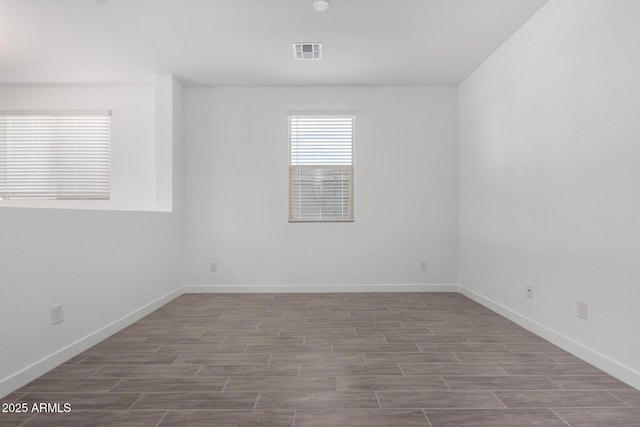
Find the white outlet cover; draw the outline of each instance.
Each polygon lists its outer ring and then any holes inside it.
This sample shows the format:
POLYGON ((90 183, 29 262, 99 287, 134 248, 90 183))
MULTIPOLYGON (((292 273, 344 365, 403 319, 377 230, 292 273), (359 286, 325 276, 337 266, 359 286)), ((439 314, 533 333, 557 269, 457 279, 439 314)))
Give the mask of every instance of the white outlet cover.
POLYGON ((52 325, 56 325, 63 322, 64 318, 63 305, 59 305, 51 307, 51 323, 52 325))
POLYGON ((210 264, 210 272, 217 272, 217 262, 213 262, 211 263, 210 264))
POLYGON ((580 301, 577 301, 577 317, 584 320, 588 320, 588 304, 584 302, 580 301))
POLYGON ((529 284, 527 284, 526 287, 526 297, 532 299, 534 298, 534 294, 533 285, 529 284))

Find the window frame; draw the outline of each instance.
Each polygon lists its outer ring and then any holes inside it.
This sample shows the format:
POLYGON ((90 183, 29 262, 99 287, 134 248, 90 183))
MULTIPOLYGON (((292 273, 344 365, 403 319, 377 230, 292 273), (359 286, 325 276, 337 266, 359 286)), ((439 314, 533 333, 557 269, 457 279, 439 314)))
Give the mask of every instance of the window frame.
POLYGON ((334 110, 329 110, 315 111, 306 110, 302 111, 287 111, 288 161, 288 223, 351 223, 355 221, 355 198, 354 194, 355 184, 355 129, 356 115, 354 111, 334 110), (351 152, 351 161, 350 165, 330 164, 306 165, 304 164, 292 165, 293 146, 292 129, 292 117, 333 117, 350 118, 351 122, 351 140, 350 144, 351 152), (321 218, 311 217, 295 217, 294 194, 293 186, 294 184, 294 171, 297 169, 315 169, 326 170, 335 169, 348 170, 349 176, 348 184, 349 192, 349 197, 347 205, 348 209, 348 216, 343 218, 334 217, 321 218))

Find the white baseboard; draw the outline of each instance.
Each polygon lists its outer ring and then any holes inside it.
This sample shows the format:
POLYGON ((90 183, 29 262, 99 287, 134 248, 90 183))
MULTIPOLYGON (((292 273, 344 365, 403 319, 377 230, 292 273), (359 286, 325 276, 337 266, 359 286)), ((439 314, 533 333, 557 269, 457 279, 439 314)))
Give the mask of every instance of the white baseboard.
POLYGON ((30 365, 10 376, 0 380, 0 397, 5 396, 23 386, 89 348, 137 321, 153 311, 177 297, 183 293, 183 288, 181 287, 126 315, 88 335, 30 365))
POLYGON ((350 293, 373 292, 458 292, 458 284, 345 284, 341 285, 327 284, 299 285, 280 285, 235 284, 231 285, 184 285, 184 293, 350 293))
POLYGON ((566 336, 516 312, 501 304, 474 291, 464 286, 460 285, 459 292, 473 300, 503 316, 526 329, 563 349, 568 352, 637 389, 640 389, 640 372, 621 364, 610 358, 596 351, 577 342, 566 336))

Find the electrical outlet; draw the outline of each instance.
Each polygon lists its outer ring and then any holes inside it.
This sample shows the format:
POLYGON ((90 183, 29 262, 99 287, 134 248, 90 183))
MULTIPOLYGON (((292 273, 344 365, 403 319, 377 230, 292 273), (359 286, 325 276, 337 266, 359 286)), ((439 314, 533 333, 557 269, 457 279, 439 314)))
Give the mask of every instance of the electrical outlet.
POLYGON ((64 320, 63 305, 59 305, 51 307, 51 323, 52 325, 56 325, 63 322, 64 320))
POLYGON ((217 272, 217 262, 213 262, 211 263, 210 264, 210 272, 217 272))
POLYGON ((422 262, 421 260, 420 269, 423 271, 427 271, 428 269, 428 261, 424 260, 422 262))
POLYGON ((577 317, 584 320, 588 320, 588 306, 587 302, 577 301, 577 317))
POLYGON ((526 286, 526 297, 532 299, 534 298, 534 289, 532 284, 531 283, 527 283, 526 286))

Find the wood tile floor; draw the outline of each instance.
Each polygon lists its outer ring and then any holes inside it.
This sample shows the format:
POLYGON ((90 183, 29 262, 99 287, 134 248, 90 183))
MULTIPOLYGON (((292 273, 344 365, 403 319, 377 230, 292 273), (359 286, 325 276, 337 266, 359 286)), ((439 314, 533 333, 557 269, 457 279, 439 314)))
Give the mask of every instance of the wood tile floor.
POLYGON ((342 425, 385 426, 425 425, 430 426, 640 426, 640 392, 615 379, 461 295, 452 293, 374 293, 366 294, 186 294, 3 399, 2 402, 69 402, 73 411, 65 414, 0 414, 0 425, 83 426, 204 426, 227 425, 320 426, 342 425))

